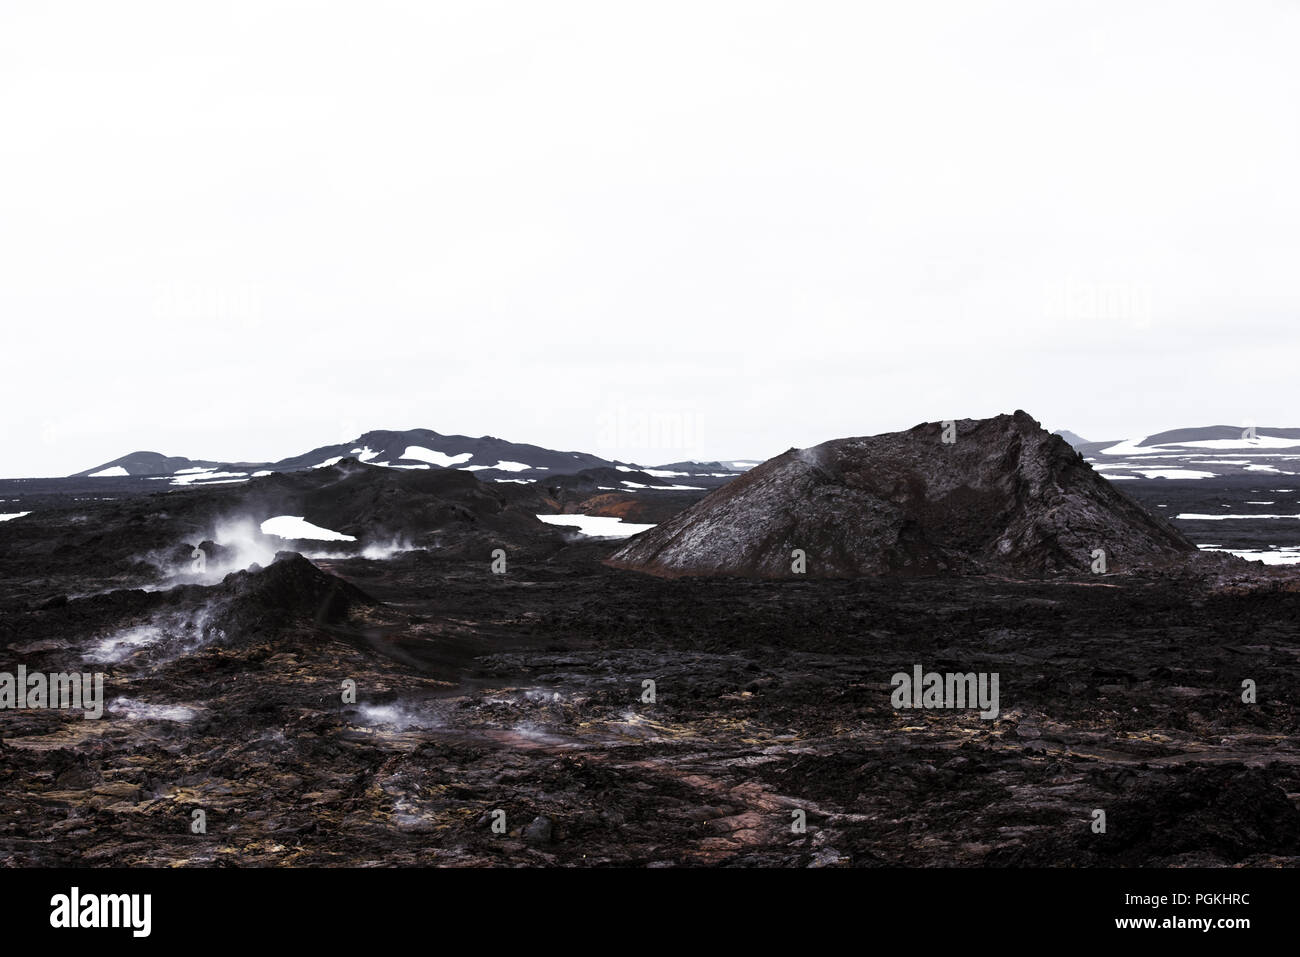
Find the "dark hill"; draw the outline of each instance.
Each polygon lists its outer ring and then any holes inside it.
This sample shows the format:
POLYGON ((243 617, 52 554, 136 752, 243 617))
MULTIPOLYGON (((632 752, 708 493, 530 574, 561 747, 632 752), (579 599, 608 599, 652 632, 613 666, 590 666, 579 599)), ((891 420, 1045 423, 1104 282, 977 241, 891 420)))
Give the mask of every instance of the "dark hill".
POLYGON ((354 457, 373 466, 410 470, 458 469, 492 478, 510 479, 522 476, 535 479, 593 468, 609 467, 617 464, 590 453, 554 450, 489 436, 444 435, 428 429, 368 431, 354 440, 320 447, 273 462, 236 462, 192 459, 153 452, 135 452, 77 473, 72 477, 86 477, 108 470, 120 469, 132 476, 173 476, 184 471, 196 472, 207 468, 238 476, 260 471, 290 472, 324 467, 343 458, 354 457))
POLYGON ((1060 437, 1048 433, 1027 413, 956 422, 956 442, 944 443, 942 423, 926 423, 904 432, 830 441, 809 449, 791 449, 730 482, 672 519, 634 538, 608 560, 611 565, 668 576, 701 575, 792 578, 792 550, 805 551, 807 576, 852 577, 867 575, 976 573, 998 569, 1029 575, 1091 569, 1093 549, 1104 549, 1109 570, 1128 570, 1173 559, 1196 550, 1181 534, 1117 490, 1060 437))

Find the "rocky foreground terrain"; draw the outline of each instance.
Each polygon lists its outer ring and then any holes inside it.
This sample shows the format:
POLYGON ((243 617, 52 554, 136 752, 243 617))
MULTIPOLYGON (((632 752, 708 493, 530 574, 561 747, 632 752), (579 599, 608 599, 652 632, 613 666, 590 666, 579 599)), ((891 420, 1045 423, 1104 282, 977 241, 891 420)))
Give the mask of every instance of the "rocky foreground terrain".
MULTIPOLYGON (((88 499, 51 493, 30 516, 0 525, 0 671, 103 672, 105 713, 95 721, 74 710, 0 710, 0 856, 7 865, 547 865, 604 866, 1294 865, 1300 862, 1300 575, 1201 553, 1120 572, 894 574, 855 578, 655 577, 606 564, 623 542, 585 539, 534 519, 534 511, 632 511, 637 496, 608 497, 598 482, 564 481, 549 489, 481 484, 471 476, 361 469, 348 463, 234 486, 88 499), (969 709, 895 709, 892 675, 924 671, 999 674, 999 714, 990 720, 969 709), (282 510, 355 537, 355 542, 279 542, 255 530, 257 520, 282 510), (196 545, 208 555, 206 570, 189 564, 196 545)), ((639 509, 663 523, 683 502, 668 497, 639 509)))

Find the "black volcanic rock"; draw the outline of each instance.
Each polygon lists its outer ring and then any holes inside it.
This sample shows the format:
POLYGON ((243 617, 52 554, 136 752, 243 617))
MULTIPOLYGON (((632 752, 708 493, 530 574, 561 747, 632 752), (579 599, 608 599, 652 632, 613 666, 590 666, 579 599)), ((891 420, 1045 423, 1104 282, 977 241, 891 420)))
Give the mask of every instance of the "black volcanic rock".
POLYGON ((231 573, 216 590, 227 597, 229 601, 220 618, 227 630, 264 631, 280 627, 292 620, 303 619, 319 624, 329 624, 343 620, 354 608, 375 606, 376 602, 357 587, 336 576, 326 573, 296 552, 280 552, 269 567, 231 573))
POLYGON ((546 550, 564 546, 563 532, 535 518, 556 508, 537 484, 481 482, 471 473, 453 469, 407 470, 374 468, 346 459, 331 467, 267 475, 242 484, 161 489, 162 483, 147 482, 151 494, 123 495, 94 501, 65 496, 39 509, 39 522, 0 522, 0 609, 10 601, 22 606, 87 592, 83 582, 94 579, 100 591, 194 581, 191 564, 196 543, 205 551, 209 574, 232 570, 261 555, 264 565, 277 550, 288 548, 304 552, 363 553, 367 548, 400 549, 456 546, 487 555, 496 547, 546 550), (268 518, 301 515, 310 524, 353 537, 355 541, 296 541, 262 533, 259 526, 268 518), (32 563, 46 563, 44 576, 31 575, 32 563))
POLYGON ((904 432, 830 441, 809 449, 787 451, 725 485, 671 520, 637 536, 608 560, 614 566, 668 576, 709 575, 792 578, 792 551, 802 549, 806 555, 806 574, 815 577, 972 573, 1000 569, 1028 575, 1091 569, 1094 549, 1104 549, 1109 570, 1129 570, 1174 559, 1197 550, 1182 535, 1118 491, 1059 437, 1048 433, 1027 413, 956 422, 956 442, 944 443, 942 423, 926 423, 904 432))
MULTIPOLYGON (((1159 770, 1146 780, 1135 778, 1117 794, 1097 801, 1109 805, 1107 833, 1095 834, 1086 826, 1075 826, 1063 834, 1052 834, 1022 846, 997 849, 984 863, 994 866, 1034 867, 1069 859, 1078 866, 1190 865, 1214 868, 1237 863, 1267 848, 1274 854, 1289 855, 1300 853, 1300 811, 1267 771, 1235 762, 1222 765, 1193 765, 1159 770)), ((1094 771, 1089 777, 1105 780, 1106 773, 1094 771)))
MULTIPOLYGON (((440 547, 390 560, 285 559, 246 574, 159 591, 125 590, 102 554, 151 509, 170 546, 254 485, 294 500, 319 488, 323 515, 304 507, 311 521, 343 523, 374 491, 345 481, 356 464, 217 489, 182 489, 139 500, 73 502, 43 534, 52 548, 14 555, 12 542, 36 543, 35 533, 0 523, 0 642, 12 671, 104 671, 105 721, 87 721, 77 709, 0 709, 0 858, 10 867, 457 866, 990 866, 1298 866, 1298 752, 1300 596, 1296 571, 1241 565, 1240 587, 1174 574, 1042 581, 1013 576, 828 579, 792 582, 715 578, 673 580, 615 572, 594 561, 619 546, 589 541, 530 555, 511 547, 509 574, 492 575, 483 541, 464 551, 440 547), (995 722, 958 710, 932 716, 893 708, 888 676, 918 664, 942 672, 1000 672, 1002 713, 995 722), (348 616, 337 620, 332 574, 379 600, 373 607, 338 585, 348 616), (506 807, 510 836, 468 824, 506 807), (809 835, 790 834, 788 807, 809 807, 809 835), (632 705, 650 676, 661 678, 654 709, 632 705), (1239 701, 1244 676, 1259 682, 1259 703, 1239 701), (208 834, 192 833, 190 816, 207 807, 208 834), (1090 811, 1106 809, 1108 832, 1092 833, 1090 811), (341 700, 341 681, 356 680, 357 703, 341 700), (42 607, 55 584, 69 597, 42 607)), ((381 491, 380 504, 423 493, 442 500, 475 493, 424 471, 381 491)), ((507 512, 536 486, 496 485, 507 512)), ((679 492, 638 492, 652 502, 679 492)))
POLYGON ((1069 430, 1060 429, 1062 430, 1056 430, 1053 434, 1058 435, 1076 449, 1084 445, 1090 444, 1088 440, 1069 430))
POLYGON ((302 514, 311 522, 364 540, 381 540, 395 536, 416 537, 468 529, 497 534, 509 540, 552 534, 534 515, 544 507, 544 496, 537 486, 481 482, 471 473, 453 469, 409 470, 374 469, 347 458, 332 467, 270 476, 241 494, 245 507, 259 515, 302 514))

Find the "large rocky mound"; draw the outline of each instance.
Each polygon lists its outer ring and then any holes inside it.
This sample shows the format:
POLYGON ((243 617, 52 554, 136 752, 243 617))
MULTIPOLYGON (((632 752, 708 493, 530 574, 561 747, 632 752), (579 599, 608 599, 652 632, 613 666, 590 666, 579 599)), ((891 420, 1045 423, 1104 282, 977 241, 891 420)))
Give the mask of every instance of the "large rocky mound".
POLYGON ((1181 534, 1117 490, 1060 437, 1047 433, 1029 414, 1019 411, 989 419, 956 421, 954 441, 946 443, 943 423, 924 423, 904 432, 830 441, 809 449, 787 451, 722 487, 672 519, 636 537, 608 560, 611 565, 663 575, 724 575, 750 577, 796 577, 791 552, 800 548, 806 555, 806 575, 820 577, 972 573, 999 570, 1028 574, 1091 570, 1095 548, 1104 550, 1108 570, 1130 570, 1175 559, 1196 549, 1181 534))
POLYGON ((377 602, 354 585, 334 575, 325 572, 299 554, 281 551, 269 567, 235 572, 228 576, 216 590, 219 596, 228 595, 231 599, 224 614, 229 626, 240 626, 248 631, 273 630, 295 620, 311 621, 316 624, 333 624, 343 620, 355 609, 375 606, 377 602))

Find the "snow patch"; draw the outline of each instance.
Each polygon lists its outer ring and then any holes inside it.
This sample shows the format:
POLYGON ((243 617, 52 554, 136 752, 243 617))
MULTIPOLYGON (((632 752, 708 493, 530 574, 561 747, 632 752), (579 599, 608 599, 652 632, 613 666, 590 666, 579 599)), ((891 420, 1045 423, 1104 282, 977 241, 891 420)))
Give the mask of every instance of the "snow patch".
POLYGON ((445 453, 417 446, 409 446, 399 458, 420 461, 446 468, 465 462, 474 456, 470 451, 451 456, 445 453))
POLYGON ((249 473, 241 472, 220 472, 205 470, 201 472, 183 475, 179 473, 171 479, 170 484, 180 486, 185 486, 195 484, 230 484, 232 480, 245 481, 249 473))
POLYGON ((1260 562, 1266 565, 1277 565, 1300 564, 1300 547, 1292 548, 1280 548, 1276 550, 1232 549, 1216 546, 1202 545, 1197 547, 1204 551, 1227 553, 1247 560, 1260 562))
POLYGON ((621 480, 623 485, 633 489, 675 490, 706 490, 702 487, 682 485, 652 486, 633 482, 626 480, 621 480))
POLYGON ((1150 445, 1144 445, 1149 436, 1136 439, 1128 439, 1102 450, 1099 454, 1110 456, 1146 456, 1184 449, 1229 450, 1239 452, 1254 449, 1280 449, 1300 447, 1300 440, 1278 437, 1257 435, 1254 439, 1242 438, 1224 439, 1193 440, 1182 442, 1169 442, 1150 445))
POLYGON ((1182 513, 1174 517, 1178 519, 1193 520, 1262 520, 1285 519, 1300 519, 1300 514, 1217 514, 1213 515, 1193 513, 1182 513))
POLYGON ((1216 477, 1215 473, 1186 469, 1140 469, 1141 473, 1148 479, 1203 479, 1216 477))
POLYGON ((343 541, 356 541, 355 537, 319 527, 305 521, 304 517, 284 515, 271 518, 262 522, 260 527, 263 534, 272 535, 282 538, 300 540, 343 541))
POLYGON ((653 528, 654 524, 627 523, 616 517, 582 515, 578 514, 555 515, 551 514, 538 514, 536 518, 548 524, 560 526, 577 526, 581 535, 591 537, 608 537, 625 538, 653 528))

